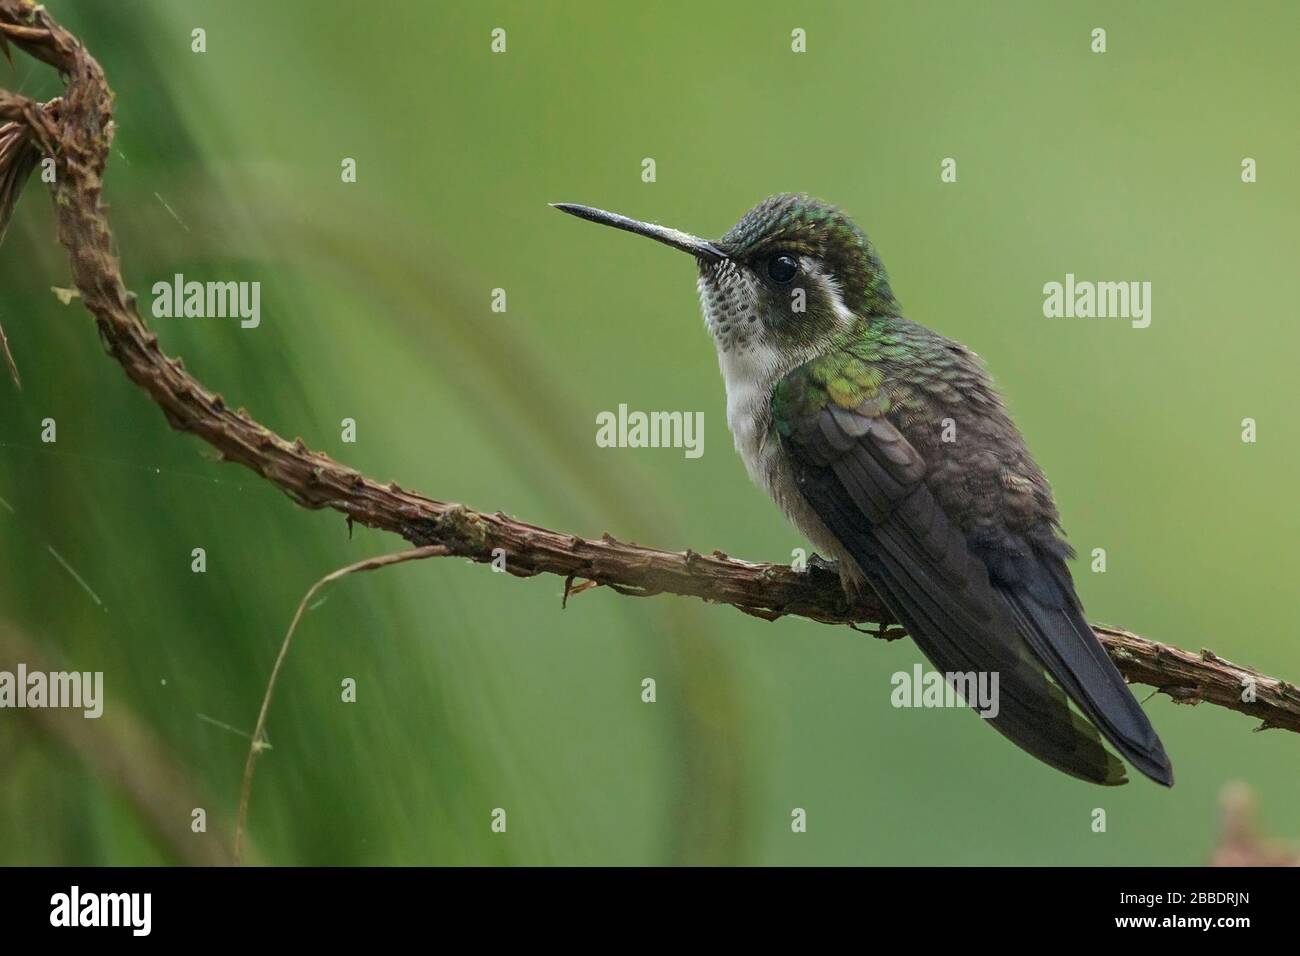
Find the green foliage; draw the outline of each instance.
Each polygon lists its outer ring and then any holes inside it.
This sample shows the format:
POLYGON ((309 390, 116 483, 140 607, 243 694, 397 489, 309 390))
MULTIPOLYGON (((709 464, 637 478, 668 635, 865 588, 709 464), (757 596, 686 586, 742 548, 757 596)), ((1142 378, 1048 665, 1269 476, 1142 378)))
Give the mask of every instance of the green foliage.
MULTIPOLYGON (((1290 389, 1297 341, 1293 231, 1300 205, 1291 86, 1295 7, 1152 3, 1084 11, 1037 4, 652 4, 390 4, 375 18, 346 2, 76 4, 49 2, 101 60, 116 94, 118 131, 105 187, 126 277, 147 311, 151 284, 177 274, 262 282, 261 327, 214 320, 151 319, 165 351, 263 423, 379 478, 564 530, 779 561, 806 546, 746 478, 726 433, 724 395, 686 257, 557 216, 547 201, 582 200, 712 237, 760 198, 788 187, 827 197, 855 219, 878 246, 907 315, 973 347, 989 364, 1055 490, 1077 549, 1106 548, 1108 573, 1075 572, 1093 616, 1296 679, 1300 673, 1288 561, 1300 524, 1289 502, 1299 461, 1290 389), (1153 280, 1153 325, 1043 318, 1040 287, 1066 272, 1153 280), (596 448, 594 415, 619 406, 705 410, 708 454, 596 448), (1108 27, 1109 53, 1088 52, 1094 19, 1108 27), (1241 157, 1259 158, 1260 182, 1239 182, 1241 157), (958 157, 960 180, 940 183, 942 157, 958 157), (490 53, 489 30, 508 30, 508 53, 490 53), (1260 422, 1258 444, 1239 441, 1240 420, 1260 422), (789 52, 794 25, 807 29, 808 53, 789 52), (208 53, 190 52, 189 30, 206 28, 208 53), (357 183, 340 182, 343 158, 357 159, 357 183), (342 418, 357 420, 356 444, 340 441, 342 418), (508 290, 508 312, 489 310, 496 287, 508 290), (657 160, 657 182, 641 182, 644 156, 657 160)), ((278 689, 253 793, 250 835, 262 859, 278 863, 1199 863, 1213 841, 1216 793, 1231 778, 1256 787, 1268 829, 1300 834, 1297 740, 1218 709, 1146 704, 1180 774, 1172 793, 1141 782, 1107 793, 1049 772, 963 712, 891 708, 889 676, 920 659, 913 646, 796 620, 770 624, 701 602, 581 593, 561 612, 558 578, 519 579, 456 560, 429 560, 339 581, 304 618, 278 689), (1110 831, 1091 833, 1089 812, 1105 806, 1110 831), (808 809, 808 833, 791 833, 791 808, 808 809), (642 678, 657 679, 657 703, 641 703, 642 678), (339 701, 344 677, 357 680, 357 704, 339 701), (495 807, 509 812, 507 834, 490 832, 495 807)), ((294 506, 268 484, 175 432, 102 351, 80 301, 61 306, 49 288, 71 285, 41 183, 30 182, 0 253, 0 313, 26 388, 0 386, 1 611, 52 659, 104 673, 108 704, 142 722, 215 817, 233 817, 247 740, 211 721, 251 731, 270 665, 298 600, 323 573, 403 543, 294 506), (53 546, 103 601, 100 607, 48 553, 53 546), (58 443, 39 441, 44 417, 58 421, 58 443), (193 548, 206 549, 207 573, 191 572, 193 548)), ((146 863, 181 859, 112 780, 12 711, 0 713, 0 863, 146 863)), ((58 93, 58 79, 17 52, 0 83, 34 98, 58 93)))

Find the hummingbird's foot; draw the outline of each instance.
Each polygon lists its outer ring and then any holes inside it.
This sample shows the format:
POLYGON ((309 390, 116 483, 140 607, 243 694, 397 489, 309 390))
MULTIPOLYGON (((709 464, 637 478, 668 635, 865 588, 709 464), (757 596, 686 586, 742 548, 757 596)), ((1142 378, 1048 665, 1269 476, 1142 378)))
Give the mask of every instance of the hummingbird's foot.
POLYGON ((824 559, 814 551, 807 559, 807 566, 812 569, 839 573, 839 565, 836 561, 824 559))
POLYGON ((871 589, 854 561, 846 559, 836 560, 825 559, 815 552, 807 557, 806 568, 809 572, 833 574, 838 577, 847 600, 851 605, 861 603, 863 598, 871 593, 871 589))
POLYGON ((829 566, 837 571, 846 596, 853 602, 857 602, 872 591, 870 587, 856 563, 851 560, 841 560, 829 566))

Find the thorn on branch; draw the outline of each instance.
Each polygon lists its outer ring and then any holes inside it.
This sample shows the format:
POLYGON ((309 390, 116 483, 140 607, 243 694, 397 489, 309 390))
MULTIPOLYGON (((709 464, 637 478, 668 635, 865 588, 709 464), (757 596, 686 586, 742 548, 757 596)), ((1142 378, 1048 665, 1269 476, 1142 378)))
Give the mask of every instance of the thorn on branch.
MULTIPOLYGON (((650 597, 662 593, 661 589, 645 585, 629 585, 621 584, 606 580, 603 585, 623 596, 642 597, 650 597)), ((599 586, 601 582, 592 581, 592 586, 599 586)))
POLYGON ((575 586, 574 581, 579 577, 575 574, 570 574, 565 579, 564 592, 562 598, 562 610, 566 608, 568 599, 572 595, 576 595, 600 586, 598 582, 590 579, 584 580, 575 586))
POLYGON ((874 628, 865 628, 849 621, 847 626, 853 630, 884 641, 894 641, 905 637, 907 633, 904 627, 893 625, 878 625, 874 628))
POLYGON ((1152 693, 1165 693, 1174 703, 1191 705, 1195 705, 1201 702, 1203 698, 1201 688, 1196 686, 1179 685, 1160 686, 1152 693))

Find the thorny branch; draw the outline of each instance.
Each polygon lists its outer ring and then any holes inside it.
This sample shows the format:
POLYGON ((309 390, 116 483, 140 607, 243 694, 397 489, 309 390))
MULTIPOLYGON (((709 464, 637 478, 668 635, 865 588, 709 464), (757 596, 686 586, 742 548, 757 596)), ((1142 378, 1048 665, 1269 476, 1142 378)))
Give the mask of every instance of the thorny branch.
MULTIPOLYGON (((0 90, 0 140, 19 131, 42 154, 55 159, 56 182, 51 185, 60 241, 68 250, 74 281, 108 352, 160 408, 173 428, 196 435, 216 449, 224 460, 240 463, 279 487, 303 508, 336 510, 352 522, 398 534, 417 547, 441 546, 448 554, 486 563, 504 552, 506 570, 522 578, 544 573, 607 587, 628 596, 675 594, 728 605, 768 620, 795 615, 830 624, 877 623, 882 635, 894 619, 874 596, 850 604, 833 572, 818 566, 801 572, 783 565, 755 564, 720 553, 668 552, 619 541, 606 534, 595 540, 531 525, 498 513, 488 514, 405 490, 395 482, 383 484, 308 448, 299 437, 290 443, 188 375, 180 359, 163 354, 124 284, 100 196, 112 132, 112 95, 99 65, 75 37, 29 0, 0 0, 0 37, 58 69, 67 79, 66 93, 56 105, 43 105, 0 90)), ((1188 704, 1204 701, 1261 719, 1260 729, 1279 727, 1300 733, 1300 688, 1203 651, 1198 654, 1149 640, 1119 628, 1095 625, 1095 631, 1124 675, 1188 704)), ((566 596, 592 585, 566 586, 566 596)))

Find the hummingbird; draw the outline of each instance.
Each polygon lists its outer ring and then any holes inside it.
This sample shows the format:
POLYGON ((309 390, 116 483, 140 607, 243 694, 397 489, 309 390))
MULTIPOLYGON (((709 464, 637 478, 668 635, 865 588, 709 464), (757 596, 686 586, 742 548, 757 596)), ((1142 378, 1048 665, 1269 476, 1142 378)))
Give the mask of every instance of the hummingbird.
POLYGON ((580 218, 647 237, 693 256, 705 325, 713 338, 726 391, 728 425, 748 474, 817 550, 835 559, 850 597, 871 588, 908 632, 926 658, 952 684, 955 675, 998 675, 998 707, 983 714, 994 728, 1032 756, 1071 776, 1102 785, 1125 784, 1125 766, 1103 742, 1153 781, 1172 786, 1172 765, 1157 734, 1084 616, 1066 561, 1075 555, 1066 541, 1050 486, 1029 451, 982 361, 967 347, 904 317, 876 248, 847 214, 808 195, 786 193, 764 199, 716 241, 583 205, 556 202, 553 207, 580 218))

